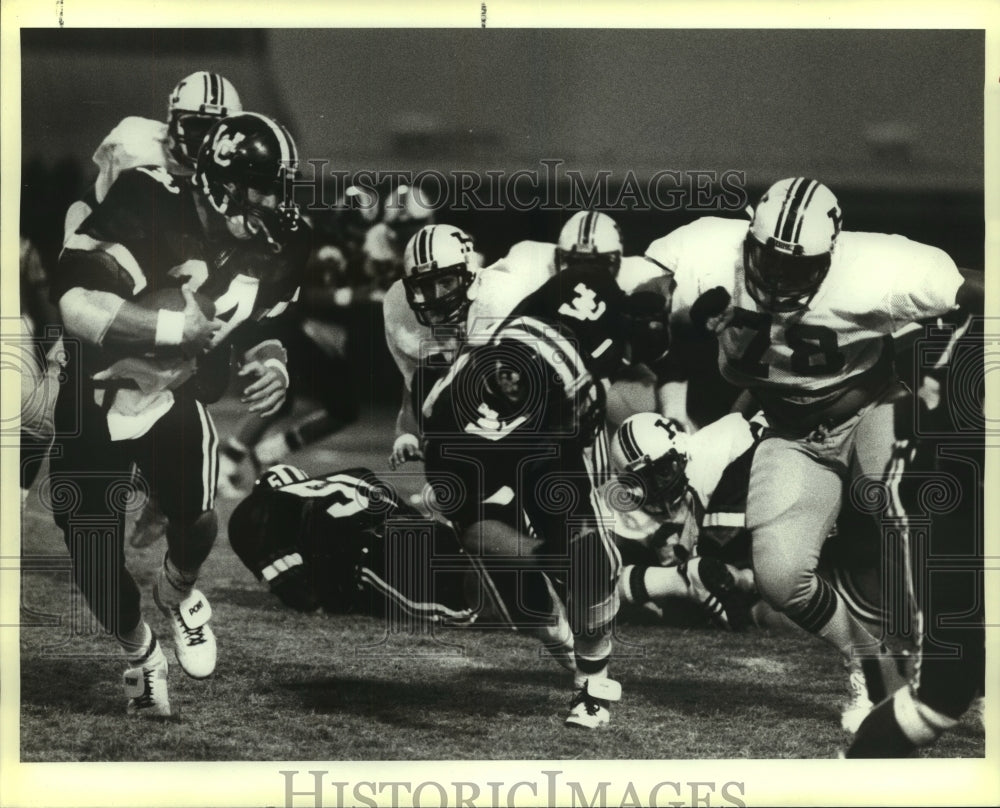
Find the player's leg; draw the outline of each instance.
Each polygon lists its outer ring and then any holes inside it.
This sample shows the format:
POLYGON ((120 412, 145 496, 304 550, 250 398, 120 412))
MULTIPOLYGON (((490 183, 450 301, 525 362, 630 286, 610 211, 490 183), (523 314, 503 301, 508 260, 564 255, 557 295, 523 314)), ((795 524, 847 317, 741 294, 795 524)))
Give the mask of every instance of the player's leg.
POLYGON ((61 436, 51 458, 49 492, 56 523, 61 530, 71 558, 74 580, 97 620, 119 643, 131 666, 125 673, 125 691, 129 698, 128 713, 146 716, 170 715, 167 687, 167 664, 156 638, 142 616, 140 592, 125 563, 123 530, 124 516, 115 512, 115 491, 124 491, 130 483, 129 443, 110 441, 104 413, 92 402, 74 395, 63 395, 56 404, 55 417, 56 434, 61 436))
POLYGON ((817 574, 821 548, 835 521, 842 499, 842 480, 831 467, 821 464, 796 442, 778 438, 763 440, 756 453, 751 471, 747 502, 747 526, 751 531, 754 576, 759 593, 770 606, 786 615, 805 630, 823 639, 849 657, 856 652, 878 650, 880 643, 851 613, 834 588, 817 574))
POLYGON ((211 552, 218 530, 218 522, 214 507, 218 466, 218 439, 211 417, 204 405, 180 390, 172 407, 141 440, 143 450, 138 462, 149 478, 168 523, 166 534, 167 550, 154 587, 154 597, 161 610, 170 621, 178 659, 187 674, 195 678, 203 678, 213 673, 216 663, 216 641, 210 625, 211 608, 206 598, 195 586, 203 563, 211 552))

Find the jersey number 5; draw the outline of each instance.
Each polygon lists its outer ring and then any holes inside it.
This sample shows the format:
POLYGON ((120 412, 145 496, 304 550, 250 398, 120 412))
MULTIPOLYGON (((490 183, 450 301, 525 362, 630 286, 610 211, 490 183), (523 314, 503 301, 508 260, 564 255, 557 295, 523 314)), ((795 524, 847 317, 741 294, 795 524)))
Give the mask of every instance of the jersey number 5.
MULTIPOLYGON (((785 341, 792 350, 790 361, 791 372, 803 376, 814 376, 835 373, 842 369, 846 358, 838 349, 837 334, 831 329, 822 325, 794 323, 785 329, 785 341)), ((765 312, 754 312, 736 307, 729 327, 751 330, 753 334, 743 354, 732 363, 740 371, 759 378, 767 378, 770 373, 770 366, 761 360, 772 343, 771 338, 772 315, 765 312)))

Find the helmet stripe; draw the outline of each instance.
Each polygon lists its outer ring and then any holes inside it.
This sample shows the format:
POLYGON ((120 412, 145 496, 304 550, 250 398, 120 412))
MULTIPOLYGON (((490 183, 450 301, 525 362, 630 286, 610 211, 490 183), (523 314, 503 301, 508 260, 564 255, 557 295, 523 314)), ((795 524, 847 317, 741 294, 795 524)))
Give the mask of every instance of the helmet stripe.
POLYGON ((202 76, 203 80, 203 84, 202 105, 206 103, 209 96, 209 73, 203 73, 202 76))
POLYGON ((772 237, 776 239, 780 239, 780 235, 785 225, 789 204, 792 197, 801 182, 801 178, 795 178, 790 185, 783 200, 781 210, 777 219, 772 237))
POLYGON ((207 101, 214 105, 219 105, 219 94, 218 83, 219 85, 218 75, 214 73, 209 73, 209 96, 207 101))
POLYGON ((428 242, 430 234, 433 232, 433 227, 420 232, 416 247, 416 263, 418 266, 428 263, 428 242))
POLYGON ((804 211, 803 200, 816 182, 800 178, 795 192, 788 206, 786 219, 778 236, 779 240, 786 242, 793 242, 793 234, 800 218, 804 211))
POLYGON ((793 243, 798 243, 803 225, 809 205, 813 197, 820 186, 820 182, 813 181, 800 208, 801 214, 798 219, 792 239, 793 243))
POLYGON ((633 462, 639 459, 642 455, 639 450, 638 446, 634 433, 634 426, 633 422, 628 420, 621 425, 619 435, 623 450, 629 462, 633 462))

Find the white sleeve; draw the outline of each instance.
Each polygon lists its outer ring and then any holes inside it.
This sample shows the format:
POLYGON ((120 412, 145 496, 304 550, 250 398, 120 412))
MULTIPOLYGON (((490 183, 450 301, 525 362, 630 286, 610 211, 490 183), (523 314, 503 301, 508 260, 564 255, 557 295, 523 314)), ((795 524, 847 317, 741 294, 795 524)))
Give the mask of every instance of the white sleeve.
POLYGON ((165 123, 137 117, 129 117, 122 120, 105 138, 95 152, 92 159, 99 169, 99 174, 95 184, 95 194, 98 201, 103 201, 109 189, 123 170, 143 165, 167 166, 166 138, 167 134, 165 123))
POLYGON ((889 310, 896 329, 908 323, 954 311, 957 307, 956 295, 964 280, 951 257, 941 249, 907 240, 905 253, 901 253, 892 291, 889 298, 889 310))
POLYGON ((416 359, 407 352, 405 345, 408 341, 406 323, 414 317, 405 296, 401 281, 397 279, 387 291, 383 304, 385 336, 388 348, 403 377, 406 390, 410 391, 416 367, 416 359))

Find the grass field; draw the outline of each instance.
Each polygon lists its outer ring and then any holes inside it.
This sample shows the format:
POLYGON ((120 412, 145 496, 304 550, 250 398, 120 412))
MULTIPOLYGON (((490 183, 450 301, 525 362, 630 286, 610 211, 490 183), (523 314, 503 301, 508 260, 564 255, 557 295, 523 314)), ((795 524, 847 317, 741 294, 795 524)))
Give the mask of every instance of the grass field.
MULTIPOLYGON (((21 757, 23 761, 610 759, 832 758, 847 740, 839 725, 839 704, 846 695, 846 680, 833 651, 811 638, 761 632, 731 634, 705 627, 674 627, 644 621, 621 626, 614 675, 623 683, 623 700, 614 708, 611 727, 595 732, 569 731, 562 724, 570 693, 568 675, 525 638, 513 633, 450 629, 431 635, 387 635, 380 620, 360 616, 302 615, 283 609, 240 564, 222 533, 200 583, 212 603, 220 656, 216 674, 205 682, 188 679, 169 653, 171 701, 176 716, 161 722, 127 721, 120 679, 124 664, 115 642, 101 635, 70 636, 81 603, 69 583, 66 551, 54 524, 32 495, 24 513, 21 652, 21 757)), ((310 472, 361 464, 383 471, 390 441, 392 413, 381 412, 293 459, 310 472)), ((147 620, 165 638, 167 624, 151 604, 150 588, 164 548, 162 542, 140 550, 129 549, 130 567, 143 591, 147 620)), ((931 757, 982 757, 985 733, 975 719, 968 716, 925 755, 931 757)), ((233 412, 223 401, 216 412, 221 433, 234 424, 233 412)), ((417 491, 418 477, 413 472, 393 479, 401 492, 417 491)), ((236 502, 219 501, 223 526, 236 502)))

